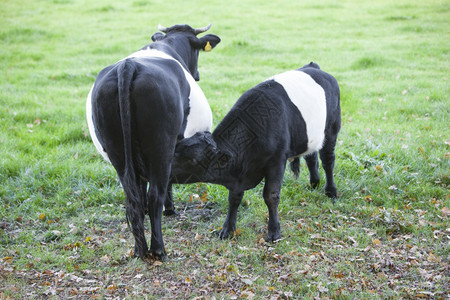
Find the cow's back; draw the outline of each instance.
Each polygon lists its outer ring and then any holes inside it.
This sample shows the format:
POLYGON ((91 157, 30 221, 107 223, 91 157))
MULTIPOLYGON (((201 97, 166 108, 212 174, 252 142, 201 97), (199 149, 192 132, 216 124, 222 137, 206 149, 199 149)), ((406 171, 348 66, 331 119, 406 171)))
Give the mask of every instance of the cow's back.
MULTIPOLYGON (((181 63, 165 53, 156 49, 145 48, 130 55, 128 59, 132 58, 139 60, 144 60, 150 58, 149 60, 160 59, 169 64, 173 65, 162 70, 170 82, 170 79, 183 81, 183 83, 187 83, 189 87, 189 92, 187 96, 183 98, 184 112, 184 117, 183 126, 180 132, 180 138, 186 138, 191 136, 200 131, 210 131, 212 126, 212 111, 203 92, 193 77, 181 63), (175 71, 176 74, 170 74, 175 71)), ((175 87, 170 83, 169 82, 169 88, 175 87)), ((151 61, 149 67, 152 68, 151 61)))
POLYGON ((334 78, 319 69, 309 68, 317 72, 312 75, 300 69, 279 74, 261 83, 244 93, 238 100, 229 113, 214 131, 214 136, 231 151, 242 156, 242 150, 248 151, 253 157, 257 156, 266 157, 274 153, 287 151, 286 156, 291 157, 307 154, 321 149, 325 138, 326 122, 328 115, 328 101, 332 101, 331 106, 335 105, 331 95, 336 91, 332 86, 334 78), (320 82, 321 74, 326 74, 320 82))
POLYGON ((87 110, 88 123, 91 136, 97 149, 106 160, 110 160, 107 149, 120 149, 123 142, 118 93, 118 70, 124 63, 133 64, 134 71, 130 88, 130 96, 133 122, 136 130, 135 135, 142 150, 151 148, 157 140, 156 136, 167 135, 171 136, 175 135, 175 139, 192 136, 196 131, 210 130, 212 125, 212 114, 206 98, 198 85, 190 74, 183 67, 180 63, 168 55, 160 51, 147 48, 136 52, 112 66, 107 67, 100 72, 87 99, 87 110), (105 145, 106 141, 115 145, 105 145), (196 114, 196 119, 192 116, 196 114))
POLYGON ((319 85, 322 87, 325 93, 326 102, 327 116, 326 123, 331 125, 325 128, 325 130, 333 130, 332 134, 337 134, 340 128, 341 120, 340 97, 340 89, 337 80, 330 74, 319 69, 312 67, 306 66, 297 70, 307 74, 319 85))

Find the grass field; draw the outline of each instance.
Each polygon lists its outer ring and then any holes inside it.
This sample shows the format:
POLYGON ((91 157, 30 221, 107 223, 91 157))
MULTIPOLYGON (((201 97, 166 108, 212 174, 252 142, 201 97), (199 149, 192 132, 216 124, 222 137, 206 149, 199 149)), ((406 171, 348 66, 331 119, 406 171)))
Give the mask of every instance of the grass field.
POLYGON ((272 299, 330 298, 345 299, 427 298, 442 299, 449 297, 450 225, 449 160, 450 156, 449 95, 450 2, 437 0, 321 1, 168 1, 2 0, 0 6, 0 299, 80 298, 93 299, 227 298, 272 299), (85 100, 98 71, 146 45, 160 22, 164 27, 183 22, 199 28, 213 22, 211 31, 223 40, 211 53, 200 53, 199 68, 202 88, 210 103, 216 125, 244 91, 274 74, 299 67, 313 60, 336 77, 341 87, 342 129, 338 139, 335 179, 340 197, 334 205, 325 195, 322 183, 318 190, 309 190, 307 170, 303 161, 299 181, 286 172, 279 211, 283 240, 274 244, 263 243, 267 221, 267 210, 262 197, 262 184, 246 194, 238 215, 237 231, 232 239, 221 241, 216 236, 226 216, 228 192, 223 187, 204 184, 177 186, 174 192, 180 216, 163 218, 163 231, 169 261, 146 263, 130 257, 134 242, 125 220, 124 195, 113 168, 97 154, 89 136, 85 119, 85 100))

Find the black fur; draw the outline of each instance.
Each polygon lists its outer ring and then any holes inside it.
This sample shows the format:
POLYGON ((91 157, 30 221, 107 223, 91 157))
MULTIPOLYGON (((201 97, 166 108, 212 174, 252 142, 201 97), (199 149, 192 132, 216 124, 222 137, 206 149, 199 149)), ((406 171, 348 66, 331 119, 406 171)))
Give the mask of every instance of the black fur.
POLYGON ((166 256, 161 227, 161 217, 164 204, 169 214, 174 212, 169 179, 172 161, 176 143, 183 135, 189 110, 189 102, 190 86, 179 63, 198 81, 199 79, 197 64, 199 51, 208 41, 213 48, 221 41, 218 37, 209 34, 197 39, 194 29, 187 25, 177 25, 167 29, 167 34, 157 33, 151 38, 155 42, 143 47, 162 51, 178 61, 149 57, 134 57, 123 60, 102 70, 96 79, 92 93, 92 117, 97 137, 118 174, 126 195, 126 215, 135 239, 135 254, 143 259, 148 255, 148 248, 145 236, 144 220, 147 213, 151 222, 151 253, 164 261, 166 256))
MULTIPOLYGON (((183 183, 202 181, 224 185, 229 191, 229 205, 228 214, 220 234, 220 238, 226 238, 236 230, 237 210, 245 190, 253 188, 265 178, 263 196, 269 212, 269 219, 267 240, 274 241, 281 237, 277 210, 287 158, 294 158, 291 168, 296 176, 299 170, 299 156, 307 150, 308 139, 305 122, 299 110, 289 98, 282 85, 273 80, 267 80, 244 93, 213 132, 200 132, 190 138, 180 141, 176 149, 172 173, 172 181, 183 183)), ((336 79, 320 69, 317 64, 311 63, 298 70, 311 76, 325 91, 327 114, 325 128, 325 142, 319 152, 326 175, 325 191, 327 196, 336 198, 337 194, 333 176, 333 170, 335 157, 334 150, 341 122, 340 111, 340 92, 336 79)), ((310 182, 312 187, 317 187, 319 183, 318 162, 317 151, 304 156, 310 173, 310 182)))

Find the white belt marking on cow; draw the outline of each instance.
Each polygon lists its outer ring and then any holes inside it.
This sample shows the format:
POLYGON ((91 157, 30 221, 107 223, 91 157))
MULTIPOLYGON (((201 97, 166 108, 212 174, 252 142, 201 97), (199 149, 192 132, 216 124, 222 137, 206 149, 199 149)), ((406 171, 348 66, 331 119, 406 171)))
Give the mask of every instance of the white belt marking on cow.
MULTIPOLYGON (((127 58, 150 58, 154 57, 155 58, 170 59, 178 63, 184 72, 186 79, 190 86, 190 90, 189 101, 190 111, 187 117, 187 122, 185 130, 183 134, 185 138, 193 136, 196 132, 203 131, 210 131, 212 126, 212 112, 208 102, 202 90, 190 73, 181 65, 181 63, 169 55, 161 51, 154 49, 146 48, 146 49, 138 51, 121 60, 125 60, 127 58)), ((94 85, 93 85, 88 95, 86 105, 86 112, 89 131, 94 144, 99 153, 102 155, 105 160, 110 161, 108 156, 101 145, 96 135, 92 117, 92 107, 91 96, 94 85)))
POLYGON ((86 113, 88 126, 91 138, 97 150, 102 156, 106 161, 110 162, 108 155, 104 150, 97 137, 94 126, 92 116, 92 101, 91 96, 92 98, 92 92, 95 84, 94 84, 91 89, 87 97, 86 106, 86 113))
POLYGON ((299 110, 306 124, 306 128, 308 140, 308 148, 306 152, 299 154, 301 155, 305 155, 315 151, 320 150, 323 146, 327 112, 326 109, 326 104, 325 91, 320 85, 316 83, 312 77, 305 73, 300 71, 288 71, 274 76, 270 78, 281 84, 292 102, 294 103, 299 110))

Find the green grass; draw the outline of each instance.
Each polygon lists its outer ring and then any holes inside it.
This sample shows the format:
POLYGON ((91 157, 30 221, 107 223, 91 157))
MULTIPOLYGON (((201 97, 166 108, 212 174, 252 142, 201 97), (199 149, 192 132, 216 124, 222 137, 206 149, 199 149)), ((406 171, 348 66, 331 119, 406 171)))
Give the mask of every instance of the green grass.
POLYGON ((76 0, 14 1, 6 0, 0 4, 0 234, 0 298, 190 298, 199 297, 234 298, 384 298, 448 298, 449 226, 449 112, 449 3, 445 1, 323 1, 316 3, 305 1, 158 1, 109 1, 105 3, 76 0), (227 190, 219 186, 199 184, 176 187, 174 192, 180 217, 163 219, 164 238, 169 257, 168 263, 146 264, 129 256, 134 241, 125 221, 124 196, 113 168, 100 158, 90 140, 85 119, 85 99, 99 71, 148 43, 158 24, 170 26, 181 22, 199 27, 211 23, 211 31, 223 39, 211 53, 201 53, 199 61, 200 84, 211 104, 215 126, 245 90, 273 75, 314 61, 339 80, 342 97, 342 129, 338 139, 335 177, 340 199, 334 204, 324 196, 323 182, 318 190, 309 190, 307 172, 303 163, 299 181, 286 172, 279 209, 283 240, 273 245, 261 242, 267 230, 267 211, 262 196, 262 184, 247 193, 239 210, 236 236, 222 242, 216 236, 225 217, 227 208, 227 190), (191 194, 205 195, 205 201, 195 197, 189 202, 191 194))

